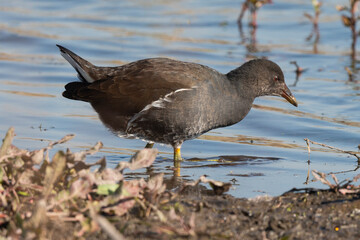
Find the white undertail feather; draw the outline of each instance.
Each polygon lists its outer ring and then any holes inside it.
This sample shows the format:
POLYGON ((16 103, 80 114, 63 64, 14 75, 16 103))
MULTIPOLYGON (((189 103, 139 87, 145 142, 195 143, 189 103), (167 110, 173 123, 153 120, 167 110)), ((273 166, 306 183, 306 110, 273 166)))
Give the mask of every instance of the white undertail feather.
POLYGON ((85 72, 79 64, 68 54, 62 51, 61 50, 61 55, 73 66, 81 76, 79 76, 77 77, 81 80, 84 80, 89 83, 93 83, 95 80, 92 78, 91 78, 89 74, 85 72))

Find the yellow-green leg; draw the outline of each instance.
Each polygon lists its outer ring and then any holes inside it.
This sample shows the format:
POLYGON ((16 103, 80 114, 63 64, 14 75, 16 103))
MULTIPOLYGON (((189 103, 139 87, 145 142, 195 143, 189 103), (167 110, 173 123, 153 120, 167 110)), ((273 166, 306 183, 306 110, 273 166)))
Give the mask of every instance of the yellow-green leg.
POLYGON ((174 176, 179 177, 180 175, 180 164, 182 160, 181 155, 181 148, 179 147, 174 147, 174 176))
POLYGON ((182 161, 181 154, 181 148, 179 147, 174 147, 174 162, 182 161))

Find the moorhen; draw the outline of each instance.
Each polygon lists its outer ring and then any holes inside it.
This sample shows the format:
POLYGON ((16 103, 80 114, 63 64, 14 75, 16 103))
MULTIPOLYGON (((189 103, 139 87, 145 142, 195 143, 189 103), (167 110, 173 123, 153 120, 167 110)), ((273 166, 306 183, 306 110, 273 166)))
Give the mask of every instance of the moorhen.
POLYGON ((212 129, 232 125, 242 120, 249 112, 256 97, 268 95, 281 96, 296 107, 296 100, 284 81, 284 76, 280 67, 272 61, 261 59, 251 60, 226 74, 221 73, 209 67, 203 65, 164 58, 155 58, 145 59, 114 67, 103 67, 95 66, 64 47, 58 45, 62 56, 76 69, 80 81, 72 82, 67 84, 63 96, 67 98, 89 102, 99 115, 102 122, 116 134, 123 137, 135 137, 148 141, 148 148, 155 142, 169 144, 174 148, 174 161, 181 160, 180 147, 185 140, 193 139, 202 134, 212 129))

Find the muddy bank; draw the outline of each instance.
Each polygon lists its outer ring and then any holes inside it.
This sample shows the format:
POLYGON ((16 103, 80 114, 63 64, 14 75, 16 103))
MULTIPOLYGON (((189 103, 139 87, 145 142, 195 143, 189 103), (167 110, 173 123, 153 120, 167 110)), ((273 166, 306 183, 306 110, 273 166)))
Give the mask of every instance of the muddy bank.
MULTIPOLYGON (((220 196, 213 196, 193 193, 180 196, 176 199, 160 207, 168 216, 167 222, 161 222, 158 216, 153 212, 148 218, 139 217, 135 208, 126 216, 115 221, 116 228, 122 230, 122 234, 128 239, 180 239, 184 238, 197 239, 360 239, 360 194, 343 195, 329 190, 327 191, 313 191, 309 193, 289 193, 276 197, 261 197, 253 199, 237 199, 228 195, 220 196)), ((100 237, 97 233, 92 239, 100 237)), ((106 234, 100 236, 106 238, 106 234)))
MULTIPOLYGON (((204 195, 199 193, 182 195, 168 203, 159 206, 159 210, 166 216, 166 222, 162 222, 158 215, 154 211, 147 217, 143 216, 141 207, 136 207, 123 217, 107 217, 125 239, 264 239, 360 239, 360 194, 343 195, 329 190, 326 191, 314 191, 310 193, 289 193, 276 197, 262 197, 251 199, 238 199, 228 195, 219 196, 204 195)), ((46 235, 54 239, 73 238, 83 226, 77 223, 68 223, 53 219, 47 226, 46 235)), ((93 239, 111 239, 110 235, 103 230, 85 234, 79 238, 93 239)))

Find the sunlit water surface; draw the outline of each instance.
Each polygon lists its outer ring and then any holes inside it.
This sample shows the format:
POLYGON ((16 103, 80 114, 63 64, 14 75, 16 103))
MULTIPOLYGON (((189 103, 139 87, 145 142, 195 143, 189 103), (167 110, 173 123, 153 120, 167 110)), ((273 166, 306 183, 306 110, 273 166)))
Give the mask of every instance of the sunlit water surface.
POLYGON ((55 44, 64 45, 95 64, 114 66, 140 59, 160 56, 204 64, 225 73, 254 57, 266 57, 282 66, 288 84, 299 103, 298 109, 278 97, 263 97, 255 101, 253 109, 243 121, 227 128, 215 129, 196 139, 183 143, 182 154, 185 159, 181 164, 180 177, 175 177, 172 168, 172 147, 156 145, 160 152, 153 167, 147 171, 127 172, 129 177, 148 177, 150 173, 164 172, 170 188, 176 187, 179 183, 195 179, 204 174, 213 179, 235 183, 229 193, 238 197, 253 197, 261 194, 278 195, 294 187, 325 187, 316 182, 305 183, 308 171, 315 169, 325 173, 347 171, 336 175, 340 180, 354 177, 358 172, 351 171, 357 167, 356 158, 314 145, 309 156, 304 138, 347 150, 356 151, 360 141, 360 77, 357 73, 358 62, 350 58, 351 32, 342 25, 335 5, 346 1, 324 1, 320 18, 320 37, 317 42, 314 37, 306 40, 312 30, 312 25, 304 16, 304 11, 313 14, 311 1, 278 1, 259 10, 258 25, 255 36, 251 34, 246 15, 241 33, 236 20, 240 12, 240 1, 189 0, 167 1, 80 1, 2 1, 0 9, 0 133, 3 137, 10 126, 14 126, 17 134, 14 141, 15 146, 32 150, 46 146, 49 141, 57 140, 69 133, 75 133, 77 137, 55 149, 70 148, 74 151, 88 148, 100 140, 105 146, 101 152, 87 158, 91 163, 106 155, 109 167, 114 167, 120 161, 127 161, 135 151, 145 146, 143 141, 118 138, 103 126, 97 115, 88 103, 66 99, 61 96, 66 83, 76 80, 75 70, 60 56, 55 44), (296 61, 302 67, 307 69, 296 82, 294 68, 290 61, 296 61), (354 71, 353 81, 349 81, 345 66, 354 71))

